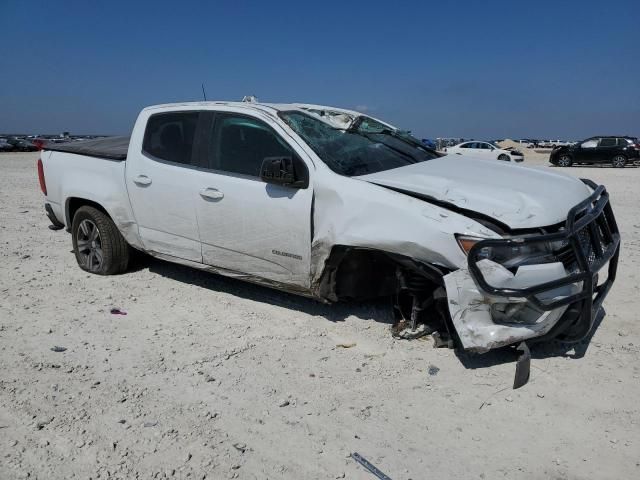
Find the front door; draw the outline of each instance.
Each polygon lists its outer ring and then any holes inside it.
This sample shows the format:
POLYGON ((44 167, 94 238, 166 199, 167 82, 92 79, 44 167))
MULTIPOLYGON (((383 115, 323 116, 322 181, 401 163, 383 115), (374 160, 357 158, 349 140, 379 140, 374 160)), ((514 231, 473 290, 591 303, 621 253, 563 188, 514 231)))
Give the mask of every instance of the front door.
POLYGON ((269 125, 260 119, 236 113, 217 113, 212 126, 208 154, 211 170, 199 185, 200 198, 196 205, 204 263, 232 271, 240 275, 309 288, 310 272, 312 186, 301 189, 264 183, 259 177, 263 158, 288 156, 303 158, 287 140, 287 134, 277 125, 269 125))
POLYGON ((594 157, 594 162, 599 163, 610 163, 615 155, 618 151, 617 138, 601 138, 596 149, 596 153, 594 157))
POLYGON ((479 157, 487 159, 493 159, 497 158, 497 154, 494 154, 494 148, 489 144, 485 142, 477 142, 478 147, 476 151, 479 157))

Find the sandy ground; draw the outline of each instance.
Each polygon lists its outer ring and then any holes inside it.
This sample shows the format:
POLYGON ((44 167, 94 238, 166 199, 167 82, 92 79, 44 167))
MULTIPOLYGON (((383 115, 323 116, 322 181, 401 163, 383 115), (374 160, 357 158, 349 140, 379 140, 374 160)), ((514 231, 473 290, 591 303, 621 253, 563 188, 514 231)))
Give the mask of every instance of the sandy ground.
MULTIPOLYGON (((89 275, 77 268, 68 233, 48 230, 36 177, 35 154, 0 154, 0 478, 107 478, 374 479, 348 456, 358 451, 393 479, 496 479, 501 478, 640 479, 640 328, 638 324, 640 259, 639 168, 572 168, 567 172, 605 183, 611 192, 624 243, 617 284, 605 304, 608 314, 589 343, 570 351, 560 345, 534 351, 531 382, 517 391, 511 390, 515 358, 506 352, 474 357, 432 347, 431 341, 395 341, 389 334, 388 313, 383 304, 324 306, 308 300, 151 259, 142 259, 130 273, 107 278, 89 275), (109 314, 111 307, 121 307, 127 316, 109 314), (338 347, 341 342, 356 343, 352 348, 338 347), (52 352, 54 345, 67 348, 65 352, 52 352)), ((543 156, 528 153, 526 163, 549 169, 543 156)))

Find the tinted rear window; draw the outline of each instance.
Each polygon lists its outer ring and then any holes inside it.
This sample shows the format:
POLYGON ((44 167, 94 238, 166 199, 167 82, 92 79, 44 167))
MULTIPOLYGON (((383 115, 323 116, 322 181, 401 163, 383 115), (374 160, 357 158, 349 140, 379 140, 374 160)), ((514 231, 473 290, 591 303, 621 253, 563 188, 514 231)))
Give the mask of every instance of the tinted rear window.
POLYGON ((601 147, 608 147, 615 146, 617 142, 617 139, 615 138, 602 138, 599 145, 601 147))
POLYGON ((174 112, 170 113, 152 115, 148 121, 143 143, 143 152, 158 159, 184 164, 190 164, 191 162, 194 139, 199 116, 199 112, 174 112))

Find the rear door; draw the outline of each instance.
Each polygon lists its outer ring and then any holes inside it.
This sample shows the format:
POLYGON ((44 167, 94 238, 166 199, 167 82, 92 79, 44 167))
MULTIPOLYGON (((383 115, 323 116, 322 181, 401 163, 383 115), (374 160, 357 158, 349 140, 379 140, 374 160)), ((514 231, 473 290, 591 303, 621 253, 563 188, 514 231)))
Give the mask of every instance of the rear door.
POLYGON ((204 174, 196 168, 196 141, 200 115, 198 111, 175 111, 150 115, 147 121, 141 151, 130 151, 127 158, 126 183, 134 215, 137 222, 140 236, 145 248, 150 251, 198 262, 202 261, 195 205, 200 177, 204 174))
POLYGON ((619 151, 618 142, 618 138, 601 138, 596 149, 596 153, 594 156, 594 162, 599 163, 610 163, 615 155, 619 151))
POLYGON ((301 189, 264 183, 260 178, 261 163, 266 157, 298 156, 308 168, 310 175, 312 165, 302 150, 275 121, 239 113, 217 112, 210 128, 208 155, 210 172, 200 180, 198 188, 200 195, 196 207, 204 263, 229 270, 250 278, 259 278, 308 288, 310 278, 311 220, 313 178, 311 174, 309 187, 301 189))

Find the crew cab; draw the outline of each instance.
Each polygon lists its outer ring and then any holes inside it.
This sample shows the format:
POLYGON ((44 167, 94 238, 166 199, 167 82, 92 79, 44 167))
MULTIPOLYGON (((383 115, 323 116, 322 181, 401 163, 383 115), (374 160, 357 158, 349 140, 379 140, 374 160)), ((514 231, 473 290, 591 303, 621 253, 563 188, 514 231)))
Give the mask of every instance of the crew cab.
POLYGON ((132 248, 143 251, 155 257, 330 302, 351 299, 392 298, 398 324, 396 335, 406 338, 434 332, 446 335, 458 346, 476 353, 525 341, 559 337, 575 341, 586 336, 615 277, 620 238, 606 188, 562 174, 501 162, 435 152, 410 135, 385 122, 354 111, 307 104, 265 104, 252 101, 186 103, 146 107, 139 115, 130 137, 46 145, 37 166, 47 214, 55 227, 69 230, 79 268, 98 275, 125 273, 132 248))

